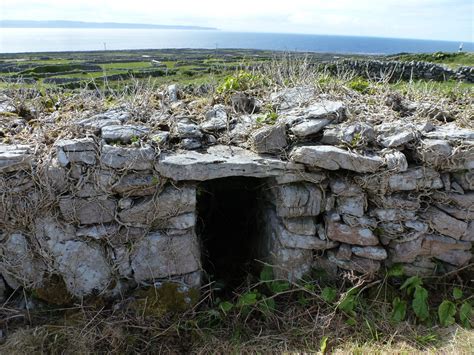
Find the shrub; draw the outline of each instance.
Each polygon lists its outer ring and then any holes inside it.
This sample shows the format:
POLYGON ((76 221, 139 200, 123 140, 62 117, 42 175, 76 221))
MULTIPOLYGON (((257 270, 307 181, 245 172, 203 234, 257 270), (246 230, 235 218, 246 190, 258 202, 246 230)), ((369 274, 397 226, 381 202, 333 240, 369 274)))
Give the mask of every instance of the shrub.
POLYGON ((369 90, 369 82, 363 78, 359 77, 354 79, 348 83, 348 87, 353 90, 357 91, 361 93, 367 93, 369 90))

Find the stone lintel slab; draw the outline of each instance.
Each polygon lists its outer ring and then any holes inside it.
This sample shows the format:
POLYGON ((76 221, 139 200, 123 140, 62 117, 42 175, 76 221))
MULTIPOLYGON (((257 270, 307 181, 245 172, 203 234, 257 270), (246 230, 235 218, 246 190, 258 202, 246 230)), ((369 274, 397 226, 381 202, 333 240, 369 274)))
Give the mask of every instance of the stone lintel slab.
POLYGON ((263 178, 277 176, 287 172, 293 172, 304 171, 303 165, 284 161, 274 157, 259 155, 239 147, 225 146, 218 145, 211 147, 205 152, 186 151, 173 153, 163 153, 159 158, 155 165, 155 169, 163 176, 178 181, 191 180, 202 181, 234 176, 263 178))

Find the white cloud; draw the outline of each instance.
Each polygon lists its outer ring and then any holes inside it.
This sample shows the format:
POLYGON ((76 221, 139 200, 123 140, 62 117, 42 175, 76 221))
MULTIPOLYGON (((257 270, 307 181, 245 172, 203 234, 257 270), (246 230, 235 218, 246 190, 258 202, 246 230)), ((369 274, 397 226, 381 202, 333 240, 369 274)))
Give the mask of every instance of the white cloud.
POLYGON ((219 0, 181 0, 177 1, 115 0, 0 0, 0 19, 28 19, 33 20, 64 19, 69 20, 172 24, 183 24, 213 26, 224 30, 243 31, 292 32, 389 37, 408 37, 473 41, 474 4, 472 0, 293 0, 260 1, 256 0, 241 0, 234 2, 219 0))

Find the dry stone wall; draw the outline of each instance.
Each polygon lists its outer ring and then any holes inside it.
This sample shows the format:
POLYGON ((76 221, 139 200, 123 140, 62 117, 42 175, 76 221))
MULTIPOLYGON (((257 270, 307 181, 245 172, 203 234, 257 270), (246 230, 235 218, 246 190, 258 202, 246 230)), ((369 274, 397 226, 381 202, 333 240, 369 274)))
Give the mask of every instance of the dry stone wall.
POLYGON ((187 117, 176 117, 168 131, 130 124, 127 110, 116 109, 77 121, 79 137, 58 140, 50 151, 39 151, 35 145, 0 144, 0 298, 8 290, 24 287, 32 290, 50 287, 51 278, 63 280, 69 293, 78 298, 90 296, 117 297, 139 286, 170 280, 192 287, 201 285, 203 257, 201 237, 196 232, 198 187, 200 182, 236 176, 260 178, 265 187, 259 197, 258 256, 275 266, 277 277, 297 279, 314 267, 323 268, 335 276, 341 269, 377 276, 384 267, 400 264, 407 275, 445 273, 469 264, 473 260, 474 222, 474 131, 451 123, 435 125, 408 119, 374 125, 362 122, 346 122, 346 103, 316 97, 310 87, 285 89, 271 96, 271 100, 279 109, 279 119, 273 125, 261 125, 255 115, 243 113, 235 120, 229 120, 229 109, 220 105, 213 106, 199 125, 187 117), (221 144, 222 136, 230 143, 221 144))
POLYGON ((400 61, 364 60, 343 60, 338 62, 332 67, 335 71, 343 69, 353 71, 360 76, 378 80, 398 81, 399 80, 417 80, 421 79, 425 80, 444 81, 452 79, 462 81, 468 83, 474 83, 474 67, 462 66, 455 70, 451 69, 446 66, 432 63, 417 61, 404 62, 400 61))

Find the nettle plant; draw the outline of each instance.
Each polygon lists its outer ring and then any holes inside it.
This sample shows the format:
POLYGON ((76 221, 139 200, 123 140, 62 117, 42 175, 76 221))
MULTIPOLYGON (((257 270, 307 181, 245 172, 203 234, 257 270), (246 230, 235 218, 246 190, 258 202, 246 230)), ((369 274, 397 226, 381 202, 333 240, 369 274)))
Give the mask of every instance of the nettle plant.
MULTIPOLYGON (((399 289, 404 292, 405 298, 395 297, 392 303, 393 308, 392 313, 392 321, 399 322, 405 320, 409 301, 411 302, 411 307, 417 319, 422 322, 430 321, 431 309, 428 301, 430 297, 429 291, 423 285, 423 280, 418 276, 413 276, 405 280, 405 281, 399 289)), ((437 317, 440 325, 444 327, 452 325, 456 322, 456 315, 461 325, 466 328, 471 328, 471 324, 474 314, 472 306, 468 299, 464 299, 464 295, 462 289, 455 286, 452 290, 452 295, 447 299, 443 300, 437 309, 437 317)))
MULTIPOLYGON (((345 290, 336 288, 331 285, 325 286, 314 280, 305 281, 301 280, 297 283, 291 283, 280 280, 275 280, 272 267, 265 265, 259 276, 259 282, 232 300, 217 300, 218 309, 215 315, 226 316, 230 313, 237 313, 246 317, 251 313, 258 313, 264 316, 268 316, 276 311, 278 306, 276 301, 281 300, 281 296, 291 297, 303 306, 317 303, 322 301, 328 308, 344 316, 346 325, 355 326, 362 320, 368 328, 374 331, 375 337, 377 337, 377 327, 373 318, 368 316, 367 312, 370 302, 375 300, 366 293, 372 284, 377 284, 381 287, 388 286, 386 282, 380 283, 361 283, 345 290)), ((471 301, 471 297, 465 297, 463 290, 459 287, 454 286, 438 306, 433 306, 435 294, 427 289, 422 278, 418 276, 413 276, 405 279, 401 286, 394 290, 392 302, 388 303, 387 316, 394 324, 409 320, 411 314, 417 322, 429 325, 436 322, 445 327, 458 323, 465 328, 470 329, 474 318, 474 312, 471 301)), ((403 273, 394 268, 388 271, 386 281, 391 277, 402 278, 403 273)), ((380 297, 382 292, 380 287, 377 292, 376 300, 381 301, 380 297)))
POLYGON ((263 86, 267 86, 266 80, 264 76, 260 74, 255 74, 244 70, 240 70, 232 75, 226 77, 223 82, 219 85, 217 89, 217 93, 223 95, 227 95, 239 91, 245 91, 254 89, 263 86))

